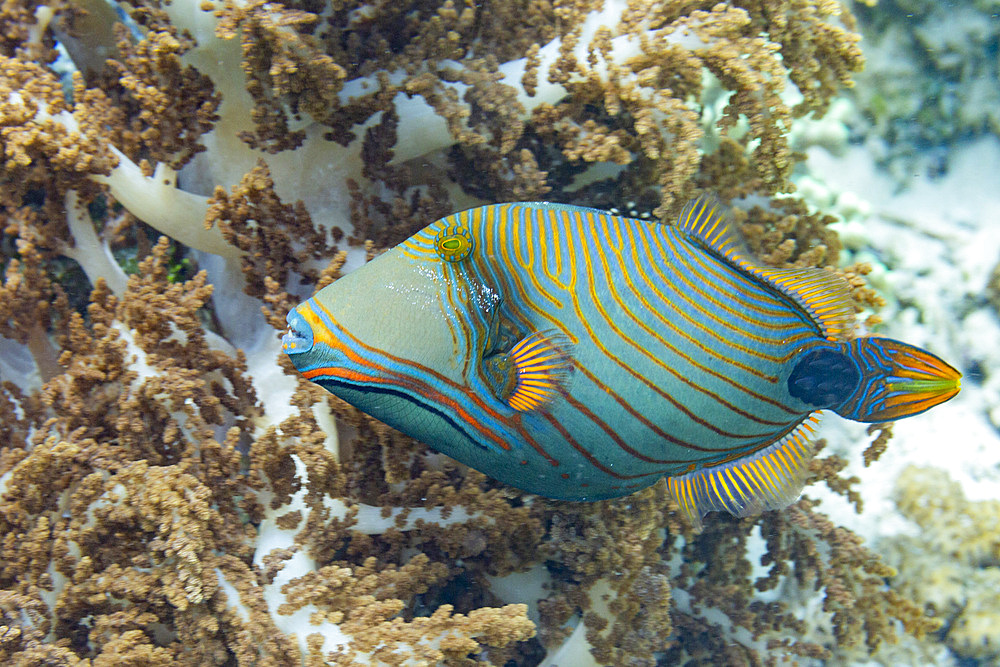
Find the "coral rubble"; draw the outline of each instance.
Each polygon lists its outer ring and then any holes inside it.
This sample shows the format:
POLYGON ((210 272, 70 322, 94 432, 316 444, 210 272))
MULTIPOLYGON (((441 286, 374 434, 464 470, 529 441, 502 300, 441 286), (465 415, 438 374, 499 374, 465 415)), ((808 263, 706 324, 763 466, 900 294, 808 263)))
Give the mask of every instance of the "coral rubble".
POLYGON ((1000 628, 996 595, 1000 579, 1000 500, 970 501, 959 485, 947 473, 933 468, 910 466, 899 476, 893 496, 901 512, 920 528, 916 535, 900 535, 886 541, 887 558, 899 572, 892 578, 896 588, 921 604, 939 621, 941 638, 960 658, 990 661, 1000 659, 1000 628))

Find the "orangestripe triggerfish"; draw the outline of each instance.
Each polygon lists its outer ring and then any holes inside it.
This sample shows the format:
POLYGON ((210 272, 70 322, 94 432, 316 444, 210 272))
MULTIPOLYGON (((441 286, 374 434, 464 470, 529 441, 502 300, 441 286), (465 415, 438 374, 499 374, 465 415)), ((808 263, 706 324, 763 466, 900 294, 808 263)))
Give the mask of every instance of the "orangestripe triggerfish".
POLYGON ((557 499, 594 500, 630 494, 666 476, 670 491, 696 525, 705 511, 725 509, 740 516, 789 504, 801 492, 811 451, 809 436, 822 409, 865 423, 914 416, 958 393, 961 374, 937 356, 905 343, 880 337, 852 337, 853 311, 846 282, 821 269, 776 269, 756 264, 715 202, 704 197, 688 205, 674 225, 616 216, 600 210, 545 203, 514 203, 485 206, 449 215, 324 289, 289 313, 282 346, 305 377, 387 424, 472 467, 519 489, 557 499))

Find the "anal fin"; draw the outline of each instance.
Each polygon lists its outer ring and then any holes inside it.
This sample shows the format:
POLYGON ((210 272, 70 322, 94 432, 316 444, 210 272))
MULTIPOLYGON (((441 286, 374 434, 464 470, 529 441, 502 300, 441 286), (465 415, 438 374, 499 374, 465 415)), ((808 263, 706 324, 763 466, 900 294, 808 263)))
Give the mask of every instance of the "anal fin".
POLYGON ((694 471, 667 479, 668 488, 689 521, 697 529, 701 529, 701 516, 710 511, 727 511, 741 518, 767 510, 786 507, 798 498, 808 475, 808 464, 813 452, 809 438, 818 420, 818 413, 814 413, 779 440, 752 454, 723 464, 694 471))

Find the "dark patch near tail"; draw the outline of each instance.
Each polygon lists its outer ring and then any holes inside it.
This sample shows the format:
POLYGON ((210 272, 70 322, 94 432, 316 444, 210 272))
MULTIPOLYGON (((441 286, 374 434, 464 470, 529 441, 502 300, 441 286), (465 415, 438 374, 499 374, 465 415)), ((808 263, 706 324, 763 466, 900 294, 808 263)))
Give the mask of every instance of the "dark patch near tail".
POLYGON ((855 363, 845 354, 833 349, 823 349, 808 353, 797 362, 788 380, 788 389, 792 396, 818 408, 828 408, 840 405, 855 391, 861 379, 861 374, 855 363))

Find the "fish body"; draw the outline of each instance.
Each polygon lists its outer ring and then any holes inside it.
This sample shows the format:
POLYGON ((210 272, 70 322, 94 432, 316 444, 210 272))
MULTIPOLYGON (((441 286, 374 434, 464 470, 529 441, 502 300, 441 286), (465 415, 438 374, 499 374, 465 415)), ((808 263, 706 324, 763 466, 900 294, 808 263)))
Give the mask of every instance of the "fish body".
POLYGON ((620 217, 599 210, 551 204, 521 203, 486 206, 447 216, 328 287, 289 313, 284 348, 306 377, 380 420, 462 462, 520 489, 561 500, 595 500, 629 494, 666 476, 680 504, 696 522, 707 510, 722 509, 741 515, 789 503, 800 491, 810 450, 808 436, 817 411, 829 408, 862 421, 882 421, 921 411, 955 395, 959 374, 939 358, 901 342, 874 338, 848 339, 852 312, 845 283, 831 273, 812 269, 780 270, 756 266, 714 203, 701 199, 689 205, 676 225, 620 217))

